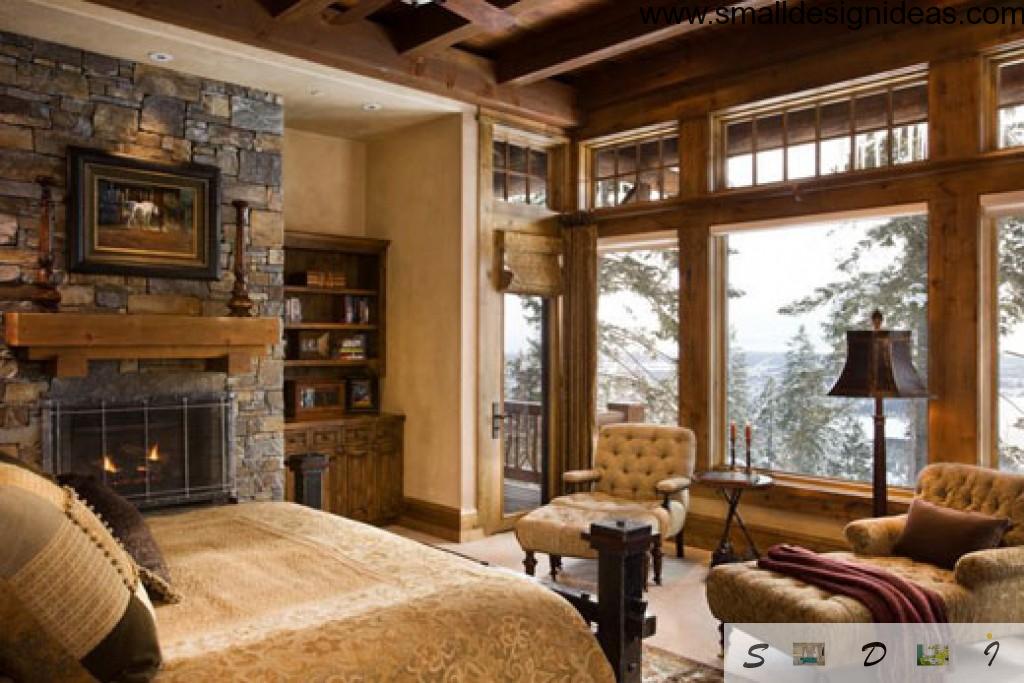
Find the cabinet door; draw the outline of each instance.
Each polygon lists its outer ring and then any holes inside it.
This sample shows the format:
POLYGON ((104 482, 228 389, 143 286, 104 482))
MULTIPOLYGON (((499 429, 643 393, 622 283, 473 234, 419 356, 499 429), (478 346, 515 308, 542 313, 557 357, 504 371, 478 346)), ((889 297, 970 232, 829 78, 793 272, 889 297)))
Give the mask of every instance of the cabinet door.
POLYGON ((347 476, 346 468, 347 460, 346 455, 342 449, 337 449, 330 454, 329 469, 329 481, 328 512, 346 517, 348 513, 347 476))
POLYGON ((393 521, 401 515, 403 486, 402 455, 402 423, 397 420, 384 419, 378 422, 375 432, 376 487, 379 497, 379 509, 381 522, 393 521))
POLYGON ((373 468, 372 437, 372 422, 365 421, 346 425, 345 430, 343 449, 345 453, 346 469, 347 516, 360 521, 369 522, 376 520, 373 468))

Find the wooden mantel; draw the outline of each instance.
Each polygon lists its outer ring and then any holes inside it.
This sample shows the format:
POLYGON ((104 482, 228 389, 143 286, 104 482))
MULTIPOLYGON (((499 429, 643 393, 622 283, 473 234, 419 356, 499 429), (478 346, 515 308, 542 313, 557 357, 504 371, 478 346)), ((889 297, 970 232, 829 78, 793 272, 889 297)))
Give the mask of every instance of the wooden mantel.
POLYGON ((54 374, 58 377, 80 377, 88 375, 88 361, 107 359, 207 359, 231 374, 251 373, 253 359, 269 354, 269 347, 281 340, 280 320, 275 318, 200 317, 168 315, 115 315, 109 314, 8 312, 4 314, 4 337, 8 346, 26 349, 28 360, 53 360, 55 365, 54 374))

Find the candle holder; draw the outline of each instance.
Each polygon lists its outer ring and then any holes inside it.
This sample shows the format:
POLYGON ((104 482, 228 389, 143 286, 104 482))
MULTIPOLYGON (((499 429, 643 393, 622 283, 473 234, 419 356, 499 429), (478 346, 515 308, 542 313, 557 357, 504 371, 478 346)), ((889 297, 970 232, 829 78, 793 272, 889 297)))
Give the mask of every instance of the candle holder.
POLYGON ((736 438, 735 429, 732 429, 730 435, 730 471, 735 471, 736 467, 736 438))
POLYGON ((37 265, 31 282, 26 282, 22 278, 20 282, 0 285, 0 302, 22 304, 29 301, 46 311, 57 311, 61 300, 61 295, 54 282, 54 262, 52 244, 53 227, 52 210, 52 192, 53 178, 46 176, 38 176, 35 182, 40 185, 40 219, 38 232, 37 265))
POLYGON ((247 252, 246 245, 247 235, 251 214, 251 210, 247 202, 235 199, 232 203, 236 210, 236 234, 234 271, 235 279, 231 298, 228 303, 231 317, 252 317, 254 310, 254 304, 248 292, 247 252))

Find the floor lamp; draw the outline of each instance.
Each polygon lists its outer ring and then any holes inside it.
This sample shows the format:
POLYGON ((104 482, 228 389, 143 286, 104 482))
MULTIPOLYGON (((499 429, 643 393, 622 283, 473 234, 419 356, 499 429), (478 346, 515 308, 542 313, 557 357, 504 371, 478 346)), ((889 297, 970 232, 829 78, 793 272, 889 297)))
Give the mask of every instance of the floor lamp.
POLYGON ((875 310, 872 315, 873 330, 847 331, 847 359, 841 375, 829 393, 830 396, 871 398, 875 399, 874 424, 873 502, 874 517, 887 516, 887 481, 884 402, 885 398, 918 398, 927 396, 927 391, 912 362, 910 331, 881 330, 883 318, 881 311, 875 310))

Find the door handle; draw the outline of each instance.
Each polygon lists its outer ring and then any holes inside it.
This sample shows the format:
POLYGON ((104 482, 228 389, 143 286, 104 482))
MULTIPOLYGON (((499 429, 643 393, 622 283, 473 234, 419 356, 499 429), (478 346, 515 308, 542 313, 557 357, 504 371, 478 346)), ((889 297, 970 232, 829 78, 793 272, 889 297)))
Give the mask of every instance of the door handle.
POLYGON ((497 402, 492 402, 491 431, 492 439, 496 439, 500 438, 504 420, 506 416, 500 412, 501 408, 501 404, 497 402))

